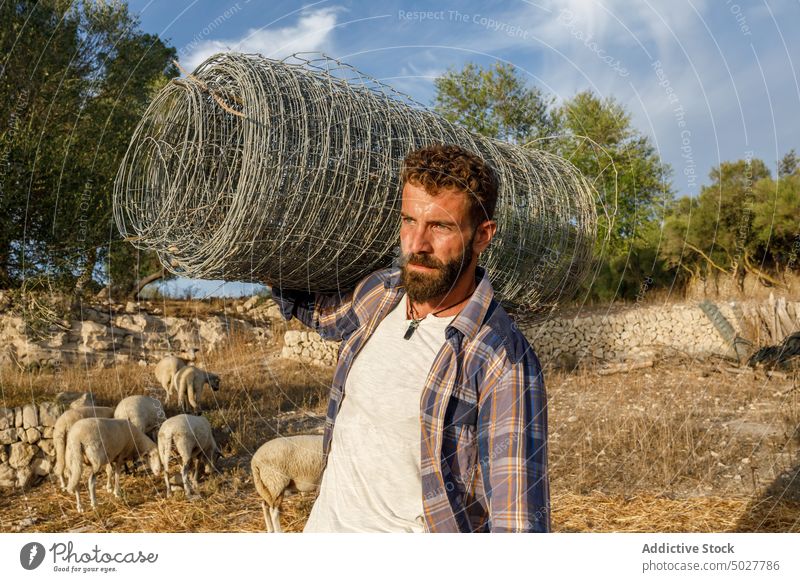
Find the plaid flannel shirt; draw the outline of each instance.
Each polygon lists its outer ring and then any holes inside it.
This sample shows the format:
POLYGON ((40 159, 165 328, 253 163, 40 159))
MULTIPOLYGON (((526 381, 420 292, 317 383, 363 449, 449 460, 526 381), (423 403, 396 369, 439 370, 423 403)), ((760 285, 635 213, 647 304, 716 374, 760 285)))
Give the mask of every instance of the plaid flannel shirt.
MULTIPOLYGON (((483 268, 478 267, 479 284, 467 304, 446 329, 446 340, 433 363, 421 395, 421 471, 425 525, 429 532, 546 532, 550 530, 549 485, 547 470, 547 414, 545 386, 539 361, 529 343, 494 297, 492 286, 483 268)), ((396 267, 373 272, 347 294, 324 295, 301 291, 272 289, 286 321, 294 316, 328 340, 341 340, 337 367, 330 393, 324 430, 323 453, 327 464, 333 428, 344 394, 345 381, 354 359, 382 319, 398 304, 405 292, 400 281, 400 270, 396 267)))

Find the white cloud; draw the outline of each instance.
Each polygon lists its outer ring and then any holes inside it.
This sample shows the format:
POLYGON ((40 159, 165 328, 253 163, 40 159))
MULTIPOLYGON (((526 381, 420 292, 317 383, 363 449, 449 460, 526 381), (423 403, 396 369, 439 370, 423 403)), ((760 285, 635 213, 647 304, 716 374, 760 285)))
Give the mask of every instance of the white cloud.
POLYGON ((229 52, 258 53, 271 58, 282 58, 295 52, 308 51, 330 51, 332 32, 337 23, 337 16, 341 9, 337 6, 313 10, 302 11, 295 25, 281 28, 251 28, 241 37, 233 39, 206 39, 191 43, 181 51, 189 53, 181 59, 181 64, 188 70, 192 70, 209 57, 220 52, 229 52))

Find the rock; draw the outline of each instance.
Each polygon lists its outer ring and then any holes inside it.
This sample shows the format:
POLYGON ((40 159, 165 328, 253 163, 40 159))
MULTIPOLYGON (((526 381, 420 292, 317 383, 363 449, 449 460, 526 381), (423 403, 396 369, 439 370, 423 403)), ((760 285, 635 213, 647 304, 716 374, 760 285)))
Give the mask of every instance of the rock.
POLYGON ((42 432, 42 437, 45 439, 52 439, 53 437, 54 431, 54 427, 43 427, 42 432))
POLYGON ((26 435, 25 442, 33 444, 38 442, 41 438, 41 433, 38 428, 33 427, 25 429, 26 435))
POLYGON ((131 314, 137 313, 139 311, 139 307, 136 303, 132 301, 128 301, 126 304, 124 309, 126 313, 131 314))
POLYGON ((83 311, 83 315, 86 320, 101 324, 105 326, 109 323, 111 319, 109 314, 95 310, 97 309, 88 308, 83 311))
POLYGON ((31 467, 26 465, 27 466, 22 467, 17 470, 17 474, 16 485, 19 488, 26 488, 30 486, 36 476, 31 467))
POLYGON ((164 321, 159 318, 154 317, 146 313, 139 313, 131 315, 123 315, 117 316, 114 320, 114 326, 129 331, 138 333, 147 332, 157 332, 162 333, 166 331, 167 327, 164 321))
POLYGON ((297 345, 300 341, 300 331, 294 330, 290 330, 285 332, 284 337, 284 346, 291 346, 297 345))
POLYGON ((22 408, 20 407, 15 407, 14 412, 15 416, 14 425, 16 427, 22 427, 23 425, 23 419, 22 408))
POLYGON ((20 427, 16 427, 18 428, 15 428, 16 434, 16 440, 19 441, 26 442, 26 429, 20 427))
POLYGON ((0 445, 5 445, 13 443, 17 441, 16 428, 12 427, 4 430, 0 430, 0 445))
POLYGON ((38 411, 38 406, 31 404, 27 404, 23 407, 22 420, 22 427, 26 429, 33 427, 39 426, 38 411))
POLYGON ((30 467, 35 475, 40 476, 46 476, 50 473, 52 469, 52 465, 49 459, 43 458, 35 458, 31 464, 30 467))
POLYGON ((256 295, 252 295, 242 306, 244 310, 248 311, 256 307, 260 298, 256 295))
POLYGON ((16 471, 7 464, 0 464, 0 488, 12 488, 16 486, 16 471))
POLYGON ((60 407, 55 402, 44 402, 39 405, 39 425, 45 427, 53 427, 61 413, 60 407))
POLYGON ((0 463, 6 463, 8 460, 8 451, 6 446, 4 445, 0 445, 0 463))
POLYGON ((44 453, 48 456, 55 456, 55 448, 54 441, 50 438, 42 438, 37 444, 44 453))
POLYGON ((4 430, 14 426, 14 410, 7 408, 0 408, 0 430, 4 430))
POLYGON ((8 462, 11 467, 18 469, 24 466, 28 466, 38 450, 37 446, 27 443, 15 443, 9 446, 9 460, 8 462))

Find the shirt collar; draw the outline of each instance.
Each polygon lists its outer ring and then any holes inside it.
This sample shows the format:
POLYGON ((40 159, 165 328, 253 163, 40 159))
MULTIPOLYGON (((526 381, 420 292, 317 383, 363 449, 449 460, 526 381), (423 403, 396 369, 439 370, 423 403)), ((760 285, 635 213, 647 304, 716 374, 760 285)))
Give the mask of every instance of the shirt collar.
MULTIPOLYGON (((447 329, 454 328, 462 332, 468 341, 473 339, 477 334, 494 298, 494 292, 486 270, 482 267, 476 266, 476 277, 478 284, 467 304, 457 315, 447 329)), ((400 267, 395 265, 391 269, 389 275, 384 284, 386 289, 403 289, 400 267)))

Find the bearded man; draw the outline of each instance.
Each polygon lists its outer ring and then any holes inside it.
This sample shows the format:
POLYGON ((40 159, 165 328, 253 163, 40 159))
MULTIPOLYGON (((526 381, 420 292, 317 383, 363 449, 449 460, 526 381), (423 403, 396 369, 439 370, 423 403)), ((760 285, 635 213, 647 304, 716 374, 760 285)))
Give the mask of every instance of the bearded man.
POLYGON ((323 443, 325 466, 319 492, 304 532, 547 532, 550 528, 549 487, 547 468, 547 408, 543 374, 536 354, 495 297, 485 270, 477 265, 480 254, 488 247, 498 227, 493 218, 500 184, 496 173, 482 158, 456 145, 434 145, 411 152, 403 162, 401 219, 399 234, 402 255, 399 265, 371 273, 349 293, 328 295, 272 287, 285 319, 296 317, 326 339, 341 340, 338 362, 328 404, 323 443))

